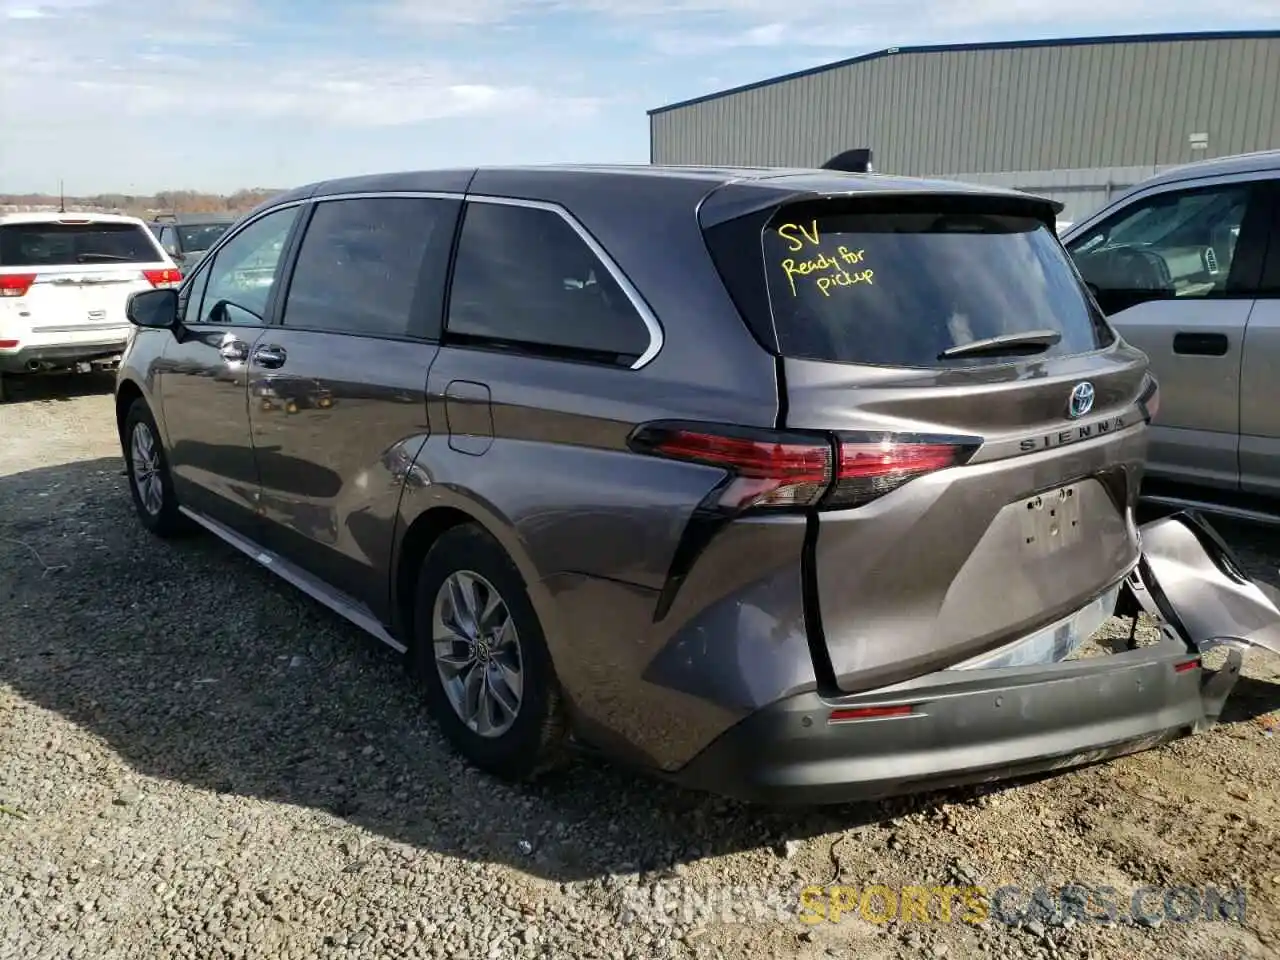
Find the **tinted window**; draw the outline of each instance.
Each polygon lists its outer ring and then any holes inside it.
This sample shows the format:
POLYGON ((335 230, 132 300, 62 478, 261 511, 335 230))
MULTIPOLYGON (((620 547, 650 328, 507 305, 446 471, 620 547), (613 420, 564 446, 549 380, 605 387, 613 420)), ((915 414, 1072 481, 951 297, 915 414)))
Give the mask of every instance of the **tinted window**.
POLYGON ((150 233, 140 224, 102 222, 75 224, 38 222, 0 225, 0 266, 28 267, 118 263, 151 263, 161 259, 150 233))
POLYGON ((427 332, 422 311, 434 310, 434 327, 438 327, 443 294, 443 278, 458 207, 456 201, 390 197, 329 201, 317 205, 303 240, 290 284, 283 320, 285 326, 383 336, 421 335, 427 332), (421 311, 414 307, 420 286, 425 289, 421 311))
POLYGON ((181 242, 181 250, 186 253, 207 251, 229 228, 230 223, 213 223, 211 224, 185 225, 175 228, 177 234, 181 242))
POLYGON ((600 259, 565 219, 554 211, 505 204, 469 203, 466 211, 451 290, 448 326, 450 336, 482 343, 507 343, 563 355, 575 355, 604 362, 631 363, 647 349, 651 338, 636 309, 600 259))
POLYGON ((1111 342, 1112 334, 1094 308, 1051 227, 1029 216, 983 211, 980 205, 942 210, 932 206, 894 212, 828 212, 830 205, 796 205, 773 218, 763 235, 765 270, 779 348, 783 355, 822 360, 912 367, 992 363, 993 356, 945 356, 952 348, 998 336, 1050 331, 1058 341, 1033 353, 1039 357, 1087 352, 1111 342))
POLYGON ((1164 192, 1135 202, 1071 242, 1069 249, 1083 277, 1104 291, 1156 293, 1175 297, 1204 297, 1232 289, 1231 277, 1240 233, 1250 201, 1249 185, 1227 185, 1206 189, 1164 192))
POLYGON ((173 227, 164 227, 160 230, 158 238, 161 245, 168 253, 172 254, 180 252, 175 245, 175 232, 173 227))
POLYGON ((209 277, 198 316, 198 322, 215 323, 244 323, 260 322, 264 317, 280 258, 291 227, 297 214, 297 207, 275 211, 253 222, 233 237, 217 252, 208 272, 209 277), (241 309, 235 312, 218 309, 222 300, 241 309))

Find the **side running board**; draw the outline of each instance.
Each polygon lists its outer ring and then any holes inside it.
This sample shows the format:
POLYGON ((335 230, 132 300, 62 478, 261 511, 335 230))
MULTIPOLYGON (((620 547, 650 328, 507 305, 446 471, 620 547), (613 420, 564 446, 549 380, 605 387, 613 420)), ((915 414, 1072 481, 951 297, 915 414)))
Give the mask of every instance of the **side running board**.
POLYGON ((338 591, 299 567, 276 554, 261 547, 222 524, 182 506, 181 512, 210 532, 323 605, 400 653, 407 652, 406 646, 394 639, 366 606, 338 591))

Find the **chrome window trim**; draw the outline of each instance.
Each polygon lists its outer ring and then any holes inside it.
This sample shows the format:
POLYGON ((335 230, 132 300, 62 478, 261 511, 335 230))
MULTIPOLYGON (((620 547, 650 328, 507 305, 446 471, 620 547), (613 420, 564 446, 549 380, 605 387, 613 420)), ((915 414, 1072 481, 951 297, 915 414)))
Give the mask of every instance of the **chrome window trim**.
POLYGON ((367 192, 348 192, 329 194, 318 194, 310 198, 308 202, 322 202, 336 200, 378 199, 382 198, 395 199, 426 199, 463 200, 466 196, 461 193, 426 191, 371 191, 367 192))
MULTIPOLYGON (((385 198, 458 200, 466 202, 530 208, 553 213, 566 222, 599 260, 624 293, 649 334, 649 345, 629 367, 633 370, 638 370, 649 364, 664 347, 665 337, 661 324, 643 297, 615 261, 584 225, 563 206, 554 202, 520 198, 441 191, 358 191, 334 193, 318 193, 309 197, 282 203, 263 211, 252 219, 238 225, 235 234, 265 216, 289 207, 330 201, 385 198)), ((203 256, 211 257, 230 237, 224 234, 219 243, 203 256)))
POLYGON ((618 265, 586 228, 564 207, 554 202, 471 194, 465 198, 469 202, 520 207, 542 210, 556 214, 566 222, 602 263, 625 294, 647 330, 650 338, 649 346, 629 367, 633 370, 639 370, 652 361, 664 346, 664 333, 659 322, 646 302, 618 265))
POLYGON ((303 205, 311 201, 305 198, 281 203, 261 211, 251 218, 236 223, 224 233, 212 246, 201 255, 200 262, 192 273, 183 275, 183 288, 197 275, 212 269, 208 264, 212 264, 214 258, 221 248, 250 226, 266 217, 283 210, 303 205))

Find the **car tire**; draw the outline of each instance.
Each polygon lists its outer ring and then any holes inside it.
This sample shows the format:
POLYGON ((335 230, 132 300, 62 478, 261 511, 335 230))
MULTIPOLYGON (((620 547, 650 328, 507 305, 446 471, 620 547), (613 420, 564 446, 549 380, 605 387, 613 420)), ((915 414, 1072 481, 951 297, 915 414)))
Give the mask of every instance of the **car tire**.
POLYGON ((567 753, 568 726, 563 700, 540 623, 519 572, 502 547, 480 527, 468 523, 445 532, 429 552, 419 572, 409 660, 410 672, 425 695, 428 711, 455 750, 480 769, 507 780, 526 781, 563 764, 567 753), (490 615, 477 631, 475 611, 488 607, 490 615))
POLYGON ((0 403, 5 403, 9 398, 9 388, 6 382, 6 375, 0 372, 0 403))
POLYGON ((128 410, 122 433, 122 445, 131 495, 139 518, 146 529, 163 539, 190 534, 194 528, 188 518, 180 512, 172 481, 167 458, 156 423, 145 401, 137 398, 128 410))

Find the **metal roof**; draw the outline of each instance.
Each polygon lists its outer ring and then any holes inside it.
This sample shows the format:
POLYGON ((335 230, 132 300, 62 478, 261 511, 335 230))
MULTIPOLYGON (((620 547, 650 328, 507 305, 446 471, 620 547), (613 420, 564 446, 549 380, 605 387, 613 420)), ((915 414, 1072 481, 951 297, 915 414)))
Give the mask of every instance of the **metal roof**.
POLYGON ((1095 37, 1046 39, 893 47, 746 84, 658 107, 646 112, 650 116, 756 89, 861 63, 903 54, 952 53, 1051 47, 1252 39, 1280 39, 1280 30, 1256 30, 1250 31, 1189 32, 1156 34, 1112 35, 1095 37))
POLYGON ((1165 169, 1136 185, 1135 189, 1167 183, 1217 176, 1275 171, 1280 171, 1280 150, 1270 150, 1202 160, 1165 169))

